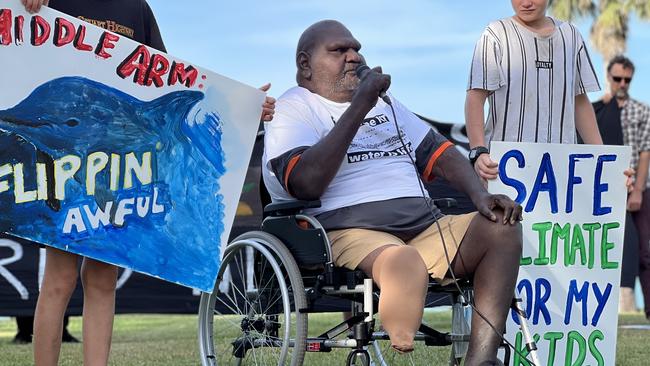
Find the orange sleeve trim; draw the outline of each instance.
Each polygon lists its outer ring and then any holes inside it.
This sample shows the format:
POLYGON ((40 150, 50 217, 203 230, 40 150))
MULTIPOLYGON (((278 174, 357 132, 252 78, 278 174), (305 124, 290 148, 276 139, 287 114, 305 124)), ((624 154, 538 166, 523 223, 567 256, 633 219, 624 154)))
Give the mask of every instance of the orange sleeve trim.
POLYGON ((428 162, 425 170, 423 174, 423 179, 427 182, 431 180, 431 174, 434 166, 437 160, 442 154, 445 151, 450 147, 454 146, 452 142, 446 141, 432 154, 428 162))
POLYGON ((301 156, 300 154, 291 158, 287 166, 285 173, 284 180, 284 184, 287 191, 288 192, 289 191, 289 187, 288 183, 289 177, 293 169, 297 163, 301 156))

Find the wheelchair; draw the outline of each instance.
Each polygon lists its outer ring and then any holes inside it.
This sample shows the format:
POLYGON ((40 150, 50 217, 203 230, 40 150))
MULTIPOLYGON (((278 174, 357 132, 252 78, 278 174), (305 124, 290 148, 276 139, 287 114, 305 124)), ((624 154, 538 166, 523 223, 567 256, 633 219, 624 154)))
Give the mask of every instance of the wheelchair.
MULTIPOLYGON (((378 296, 376 287, 363 273, 335 267, 325 231, 316 219, 303 213, 303 209, 317 207, 319 202, 291 201, 267 205, 264 210, 266 216, 259 231, 245 232, 226 246, 213 293, 202 293, 199 308, 199 344, 201 361, 203 366, 228 365, 302 365, 307 352, 328 352, 335 348, 350 348, 346 363, 349 366, 386 366, 391 364, 385 357, 389 342, 387 333, 376 327, 374 317, 378 296), (308 335, 308 313, 319 313, 318 302, 332 297, 349 301, 353 316, 315 337, 308 335)), ((415 341, 426 346, 451 346, 449 365, 456 366, 461 364, 469 342, 472 288, 468 281, 460 281, 459 285, 441 286, 432 280, 429 285, 427 300, 428 306, 446 300, 452 304, 452 317, 451 332, 442 333, 422 323, 415 341)), ((439 208, 454 205, 453 198, 434 201, 439 208)), ((510 358, 509 349, 505 346, 505 362, 510 358)))

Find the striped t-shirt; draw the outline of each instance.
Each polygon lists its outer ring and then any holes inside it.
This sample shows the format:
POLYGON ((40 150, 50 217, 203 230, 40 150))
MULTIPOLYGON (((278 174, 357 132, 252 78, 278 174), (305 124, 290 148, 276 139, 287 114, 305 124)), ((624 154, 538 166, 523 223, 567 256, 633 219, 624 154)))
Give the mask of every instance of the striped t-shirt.
POLYGON ((574 25, 551 18, 555 25, 553 33, 547 36, 538 35, 511 18, 494 21, 485 30, 476 45, 471 66, 468 89, 480 89, 492 91, 488 98, 489 110, 485 126, 485 142, 502 141, 553 143, 576 143, 575 116, 575 96, 601 89, 582 36, 574 25))

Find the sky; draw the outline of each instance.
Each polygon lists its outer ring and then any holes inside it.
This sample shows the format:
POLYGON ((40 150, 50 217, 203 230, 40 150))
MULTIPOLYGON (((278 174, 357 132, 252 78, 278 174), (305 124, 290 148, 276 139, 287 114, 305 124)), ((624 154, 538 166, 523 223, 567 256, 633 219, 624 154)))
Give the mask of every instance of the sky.
MULTIPOLYGON (((194 0, 188 1, 148 0, 158 22, 168 53, 218 73, 256 87, 268 82, 273 83, 269 95, 277 97, 295 84, 295 48, 301 33, 314 22, 325 19, 335 19, 346 25, 362 45, 362 52, 370 66, 381 66, 392 78, 391 93, 414 112, 444 122, 464 123, 463 109, 470 62, 475 43, 489 22, 514 14, 509 0, 404 0, 400 1, 332 0, 284 0, 276 1, 230 0, 194 0)), ((630 92, 633 97, 645 102, 650 102, 650 53, 646 49, 650 43, 650 23, 639 22, 634 16, 630 26, 627 55, 636 63, 636 71, 630 92)), ((588 40, 587 45, 602 85, 605 75, 602 59, 588 40)), ((587 41, 589 37, 590 19, 575 21, 587 41)), ((596 100, 603 93, 591 93, 589 99, 596 100)))

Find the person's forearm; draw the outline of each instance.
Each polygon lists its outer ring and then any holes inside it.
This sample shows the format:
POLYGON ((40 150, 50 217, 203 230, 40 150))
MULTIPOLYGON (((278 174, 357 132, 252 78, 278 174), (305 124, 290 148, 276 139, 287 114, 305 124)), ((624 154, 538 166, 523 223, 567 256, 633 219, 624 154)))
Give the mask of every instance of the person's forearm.
POLYGON ((486 146, 484 134, 484 107, 488 92, 484 90, 472 89, 467 92, 465 106, 465 120, 467 132, 468 135, 470 148, 478 146, 486 146))
POLYGON ((309 200, 315 200, 320 198, 338 171, 350 144, 357 132, 363 119, 372 106, 365 106, 359 103, 353 103, 341 116, 334 127, 325 137, 302 153, 300 158, 289 178, 289 186, 291 194, 298 199, 309 200))
POLYGON ((598 127, 594 110, 588 98, 585 94, 581 94, 575 97, 575 120, 576 128, 583 141, 587 144, 602 145, 603 143, 598 127))
POLYGON ((650 151, 642 151, 640 155, 635 177, 634 190, 641 192, 645 191, 649 168, 650 160, 650 151))
POLYGON ((465 157, 455 148, 447 148, 444 152, 437 160, 433 171, 434 175, 442 177, 450 183, 450 186, 455 187, 460 191, 468 195, 473 203, 476 203, 481 196, 487 194, 485 187, 465 157))

